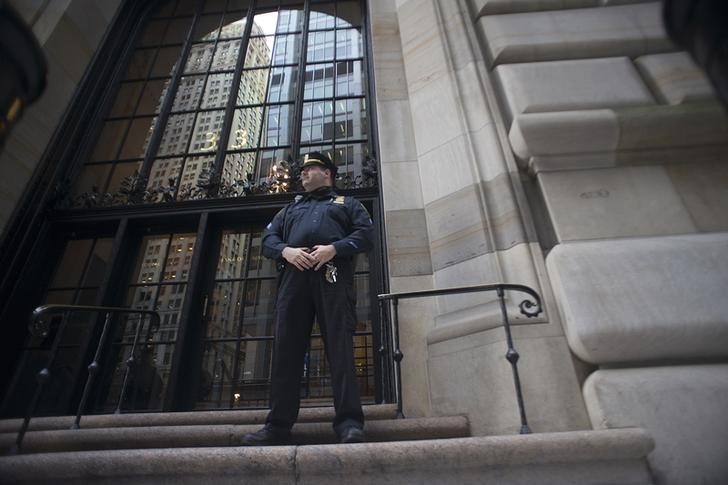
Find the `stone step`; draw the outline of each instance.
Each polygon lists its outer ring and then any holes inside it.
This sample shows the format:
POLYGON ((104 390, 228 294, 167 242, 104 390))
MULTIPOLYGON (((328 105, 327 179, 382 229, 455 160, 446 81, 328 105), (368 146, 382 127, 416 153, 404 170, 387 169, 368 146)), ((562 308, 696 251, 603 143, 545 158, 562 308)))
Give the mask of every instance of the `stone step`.
MULTIPOLYGON (((80 428, 150 427, 156 426, 223 425, 263 424, 268 413, 268 410, 223 410, 216 411, 173 412, 165 413, 142 413, 87 415, 82 417, 80 428)), ((74 421, 75 416, 59 416, 57 417, 39 417, 31 419, 28 430, 39 430, 70 429, 74 421)), ((298 422, 332 422, 334 418, 334 407, 312 407, 300 409, 298 422)), ((386 419, 395 419, 397 415, 397 405, 393 404, 363 405, 364 416, 367 421, 386 419)), ((6 419, 0 421, 0 433, 8 433, 17 432, 21 426, 23 419, 6 419)))
MULTIPOLYGON (((125 449, 238 446, 241 435, 260 429, 261 424, 233 425, 214 425, 96 428, 32 431, 27 433, 22 443, 22 453, 37 453, 125 449)), ((460 415, 451 417, 421 418, 366 421, 365 428, 367 441, 378 442, 466 437, 470 435, 468 419, 460 415)), ((295 445, 337 443, 337 438, 330 423, 299 423, 294 426, 292 440, 295 445)), ((10 454, 16 439, 17 433, 0 434, 0 453, 10 454)))
POLYGON ((601 484, 643 485, 652 483, 644 458, 655 445, 647 433, 637 428, 609 430, 377 443, 268 447, 231 447, 115 450, 30 454, 0 457, 0 476, 6 484, 136 484, 167 484, 180 485, 204 483, 227 484, 288 484, 307 485, 392 483, 407 485, 434 483, 462 485, 492 483, 513 485, 578 483, 582 485, 601 484))

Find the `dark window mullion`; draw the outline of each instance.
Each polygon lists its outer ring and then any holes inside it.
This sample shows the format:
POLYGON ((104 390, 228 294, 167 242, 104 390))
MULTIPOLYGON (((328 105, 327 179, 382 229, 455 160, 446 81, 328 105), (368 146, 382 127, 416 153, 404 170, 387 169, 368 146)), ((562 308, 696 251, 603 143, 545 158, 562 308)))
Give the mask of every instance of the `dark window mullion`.
MULTIPOLYGON (((212 178, 214 180, 220 180, 223 172, 228 141, 230 135, 237 97, 237 87, 239 86, 241 78, 253 24, 255 8, 255 0, 251 0, 249 4, 246 16, 246 22, 244 31, 231 85, 230 94, 225 107, 225 115, 223 125, 220 134, 220 141, 216 153, 213 166, 214 172, 212 178)), ((219 186, 215 189, 215 193, 219 190, 219 186)), ((211 195, 216 198, 217 193, 211 195)))
POLYGON ((303 112, 305 85, 305 77, 306 61, 308 45, 309 22, 310 14, 310 0, 304 0, 304 14, 301 37, 301 48, 298 65, 298 73, 299 79, 298 92, 295 100, 293 118, 293 131, 291 134, 291 157, 295 160, 299 155, 301 142, 300 141, 303 117, 303 112))
MULTIPOLYGON (((178 62, 170 79, 170 83, 161 108, 157 116, 157 120, 145 154, 140 172, 142 180, 148 179, 154 159, 159 148, 172 108, 173 102, 183 74, 184 68, 183 62, 188 56, 190 52, 192 44, 192 39, 199 17, 200 16, 194 15, 178 62)), ((143 187, 136 187, 137 190, 141 191, 143 187)), ((167 28, 171 25, 170 21, 167 28)))

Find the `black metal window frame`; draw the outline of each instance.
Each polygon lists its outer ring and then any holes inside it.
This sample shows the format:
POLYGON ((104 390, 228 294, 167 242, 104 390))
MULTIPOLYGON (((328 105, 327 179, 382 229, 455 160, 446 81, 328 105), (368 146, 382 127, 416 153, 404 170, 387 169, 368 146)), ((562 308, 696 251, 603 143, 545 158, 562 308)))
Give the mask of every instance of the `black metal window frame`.
MULTIPOLYGON (((85 80, 69 116, 55 137, 43 161, 40 175, 34 182, 34 187, 42 189, 41 195, 26 196, 25 205, 13 222, 16 227, 29 219, 39 224, 23 231, 19 237, 3 240, 3 247, 17 247, 23 250, 12 256, 12 264, 23 272, 23 276, 15 285, 3 280, 3 295, 25 292, 32 287, 38 297, 37 279, 30 275, 50 279, 48 259, 41 257, 57 251, 58 238, 73 237, 80 233, 98 237, 113 235, 113 266, 99 288, 96 304, 108 304, 118 298, 113 296, 120 290, 118 281, 125 275, 124 262, 130 258, 130 242, 140 231, 189 230, 196 232, 200 249, 193 260, 191 273, 200 268, 203 248, 210 248, 211 231, 219 230, 220 225, 237 223, 242 217, 252 224, 261 225, 292 198, 290 194, 258 195, 229 199, 175 201, 170 203, 72 209, 61 202, 68 196, 69 180, 78 175, 78 164, 93 147, 90 127, 95 127, 98 136, 99 122, 110 110, 115 96, 108 88, 120 82, 127 63, 108 60, 108 54, 122 52, 117 58, 129 60, 134 48, 129 40, 140 34, 141 25, 152 15, 146 2, 128 0, 121 8, 114 27, 85 80), (33 234, 42 238, 33 245, 27 245, 33 234), (38 242, 49 236, 54 237, 46 243, 38 242), (68 141, 74 139, 78 142, 69 146, 68 141), (97 73, 101 82, 92 78, 97 73)), ((3 301, 2 316, 4 332, 12 337, 6 341, 5 362, 11 363, 23 338, 23 330, 8 330, 11 320, 23 319, 33 304, 32 297, 22 302, 3 301)), ((366 1, 361 1, 361 26, 363 57, 359 60, 369 76, 362 99, 374 100, 366 1)), ((376 186, 356 189, 345 189, 340 192, 360 198, 381 226, 379 194, 376 186)), ((373 253, 371 268, 371 308, 375 307, 376 287, 384 289, 386 279, 381 247, 373 253)), ((178 343, 188 345, 194 335, 187 335, 190 315, 201 311, 200 302, 188 298, 182 310, 178 343)), ((189 409, 190 398, 178 382, 170 382, 172 391, 163 405, 165 409, 189 409)), ((377 151, 376 122, 370 101, 366 107, 369 152, 373 157, 377 151)), ((299 72, 299 89, 304 89, 306 34, 303 41, 299 72)), ((311 4, 322 3, 313 0, 303 2, 306 14, 303 24, 306 33, 311 4)), ((226 150, 217 150, 216 166, 221 168, 226 150)), ((201 283, 193 281, 188 285, 188 293, 199 292, 201 283)), ((147 155, 142 162, 148 171, 151 167, 152 157, 147 155)), ((165 106, 168 116, 171 100, 169 96, 165 106)), ((305 102, 300 94, 296 99, 296 105, 305 102)), ((254 0, 248 10, 248 16, 256 6, 254 0)), ((182 352, 175 352, 174 359, 180 360, 182 352)), ((298 134, 294 138, 294 146, 299 146, 298 134)), ((242 70, 238 67, 235 72, 238 80, 242 70)), ((381 398, 381 389, 377 389, 377 401, 381 398)), ((232 116, 232 110, 226 110, 227 116, 232 116)), ((199 10, 204 2, 196 2, 199 10)), ((146 80, 154 79, 148 73, 146 80)), ((382 241, 378 227, 377 237, 382 241)), ((293 126, 301 127, 297 120, 293 126)))

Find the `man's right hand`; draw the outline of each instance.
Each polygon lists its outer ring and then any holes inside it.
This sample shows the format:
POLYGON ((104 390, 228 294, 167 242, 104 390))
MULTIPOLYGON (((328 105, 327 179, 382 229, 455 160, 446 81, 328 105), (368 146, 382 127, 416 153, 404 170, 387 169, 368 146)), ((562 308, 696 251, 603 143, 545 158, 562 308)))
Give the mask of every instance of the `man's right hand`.
POLYGON ((283 258, 299 270, 302 271, 313 268, 316 264, 316 259, 309 254, 310 248, 301 248, 285 247, 281 253, 283 258))

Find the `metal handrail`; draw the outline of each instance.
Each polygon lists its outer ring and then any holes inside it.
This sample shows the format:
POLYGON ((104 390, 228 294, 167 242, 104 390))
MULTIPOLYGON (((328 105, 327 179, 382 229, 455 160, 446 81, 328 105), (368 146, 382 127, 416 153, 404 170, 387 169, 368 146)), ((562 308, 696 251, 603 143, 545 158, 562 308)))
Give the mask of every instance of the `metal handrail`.
POLYGON ((401 372, 401 362, 404 356, 399 347, 399 336, 398 303, 400 299, 418 298, 477 292, 496 291, 507 339, 508 350, 505 356, 511 365, 521 421, 521 434, 527 434, 531 432, 527 422, 520 380, 517 365, 519 354, 514 348, 509 321, 504 298, 506 291, 516 291, 528 294, 533 300, 526 299, 520 302, 518 306, 522 314, 530 318, 539 315, 542 311, 542 305, 540 297, 537 292, 528 286, 512 284, 492 284, 408 292, 382 294, 378 295, 381 320, 381 344, 379 353, 382 358, 382 384, 384 389, 391 388, 387 385, 386 376, 392 372, 385 372, 386 364, 393 364, 393 371, 396 388, 394 397, 398 408, 398 417, 404 417, 403 411, 401 372), (389 301, 392 318, 389 326, 384 325, 385 319, 384 302, 389 301), (387 354, 386 345, 389 341, 392 346, 390 363, 386 361, 387 354), (387 332, 391 332, 391 338, 387 338, 387 332))
POLYGON ((77 312, 98 313, 105 313, 105 321, 93 360, 88 367, 89 374, 87 378, 72 429, 79 429, 82 411, 85 407, 95 377, 99 370, 99 359, 107 338, 113 316, 120 314, 140 314, 130 355, 126 362, 126 370, 115 414, 120 414, 132 367, 135 363, 135 354, 142 327, 146 318, 141 317, 148 314, 151 320, 147 333, 147 339, 160 328, 160 318, 158 312, 151 310, 145 310, 117 307, 70 305, 51 304, 38 307, 32 313, 28 328, 31 335, 45 338, 51 333, 50 320, 40 318, 53 313, 62 313, 62 318, 53 342, 50 355, 45 366, 38 374, 38 384, 17 437, 15 446, 11 453, 20 453, 22 442, 46 384, 51 376, 50 369, 57 355, 59 346, 68 318, 69 314, 77 312))

